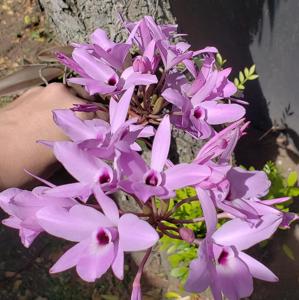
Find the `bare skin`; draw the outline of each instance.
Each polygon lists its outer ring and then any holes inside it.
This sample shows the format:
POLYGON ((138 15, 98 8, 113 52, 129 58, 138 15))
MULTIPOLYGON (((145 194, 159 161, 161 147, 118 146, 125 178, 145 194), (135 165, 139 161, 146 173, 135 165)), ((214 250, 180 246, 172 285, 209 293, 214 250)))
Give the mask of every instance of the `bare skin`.
MULTIPOLYGON (((0 110, 0 190, 12 187, 19 187, 24 186, 32 181, 32 177, 24 172, 25 169, 37 175, 47 175, 51 174, 57 165, 56 161, 51 149, 41 144, 36 143, 37 140, 49 140, 51 141, 67 139, 61 130, 54 124, 52 116, 52 110, 57 109, 70 108, 75 104, 81 104, 85 101, 75 96, 62 84, 55 83, 44 87, 37 87, 30 89, 13 102, 0 110)), ((79 117, 83 119, 88 119, 93 117, 93 113, 80 113, 79 117)))

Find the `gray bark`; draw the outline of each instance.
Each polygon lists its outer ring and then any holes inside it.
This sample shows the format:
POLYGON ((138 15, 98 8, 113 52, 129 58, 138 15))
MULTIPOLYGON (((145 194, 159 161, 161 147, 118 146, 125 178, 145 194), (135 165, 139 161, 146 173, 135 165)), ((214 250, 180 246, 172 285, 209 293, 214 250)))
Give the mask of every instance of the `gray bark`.
POLYGON ((97 28, 102 28, 108 31, 112 39, 122 40, 123 32, 121 29, 121 23, 118 17, 118 11, 125 17, 131 20, 136 20, 145 15, 152 15, 159 23, 174 23, 174 18, 170 10, 170 5, 169 0, 39 0, 41 5, 45 10, 47 16, 53 28, 57 34, 58 40, 63 43, 73 41, 81 42, 85 40, 88 35, 97 28))

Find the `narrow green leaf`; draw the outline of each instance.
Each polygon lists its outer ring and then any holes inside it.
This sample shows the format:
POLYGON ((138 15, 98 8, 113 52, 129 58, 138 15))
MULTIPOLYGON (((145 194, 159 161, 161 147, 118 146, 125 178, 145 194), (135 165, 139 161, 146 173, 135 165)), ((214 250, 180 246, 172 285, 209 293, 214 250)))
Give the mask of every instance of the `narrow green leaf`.
POLYGON ((216 57, 217 62, 221 67, 223 63, 223 61, 222 57, 220 53, 218 53, 217 52, 216 57))
POLYGON ((168 299, 172 299, 170 300, 175 299, 180 299, 181 297, 178 293, 174 292, 170 292, 172 291, 168 292, 165 294, 165 298, 168 299))
POLYGON ((239 79, 237 78, 235 78, 234 81, 235 86, 237 86, 238 88, 239 83, 239 79))
POLYGON ((243 83, 245 79, 244 75, 242 71, 240 71, 239 74, 239 79, 241 83, 243 83))
POLYGON ((287 244, 283 244, 282 248, 286 256, 292 260, 296 260, 295 259, 294 255, 292 251, 287 244))
POLYGON ((249 73, 249 70, 246 66, 244 70, 245 75, 246 79, 250 74, 249 73))
POLYGON ((245 88, 246 87, 242 84, 240 84, 236 87, 240 90, 244 90, 245 88))
POLYGON ((251 66, 249 70, 250 75, 254 74, 256 67, 255 63, 254 65, 251 66))
POLYGON ((259 76, 256 74, 252 75, 251 74, 248 78, 248 80, 254 80, 258 78, 259 76))

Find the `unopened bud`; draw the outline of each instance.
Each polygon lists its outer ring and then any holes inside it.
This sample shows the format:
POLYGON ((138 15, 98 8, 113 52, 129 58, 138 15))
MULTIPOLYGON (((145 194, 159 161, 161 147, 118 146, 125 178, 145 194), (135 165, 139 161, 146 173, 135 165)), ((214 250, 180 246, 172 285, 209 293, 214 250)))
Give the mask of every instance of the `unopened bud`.
POLYGON ((150 71, 151 71, 151 64, 149 59, 147 58, 149 57, 137 56, 134 61, 133 64, 133 68, 134 72, 147 73, 150 71))
POLYGON ((183 227, 179 229, 179 233, 182 239, 187 242, 190 243, 191 243, 195 240, 195 236, 193 231, 191 229, 184 227, 183 227))

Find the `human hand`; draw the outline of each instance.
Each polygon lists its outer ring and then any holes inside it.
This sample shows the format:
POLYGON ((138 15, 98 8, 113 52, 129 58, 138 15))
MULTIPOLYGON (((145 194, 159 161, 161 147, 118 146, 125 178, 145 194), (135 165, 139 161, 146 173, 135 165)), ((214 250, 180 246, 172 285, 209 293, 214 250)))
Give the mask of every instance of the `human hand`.
MULTIPOLYGON (((29 90, 23 94, 17 99, 0 110, 0 190, 14 186, 23 186, 30 182, 33 178, 24 172, 25 169, 37 175, 44 175, 51 174, 55 169, 56 161, 51 150, 43 145, 36 143, 37 140, 62 140, 67 139, 61 130, 57 127, 53 121, 52 110, 57 109, 70 108, 75 104, 81 104, 86 102, 77 97, 67 88, 63 85, 58 83, 53 83, 45 87, 36 87, 29 90)), ((82 119, 89 119, 93 117, 94 113, 78 113, 82 119)))

